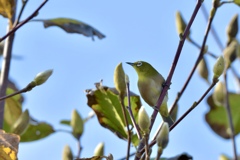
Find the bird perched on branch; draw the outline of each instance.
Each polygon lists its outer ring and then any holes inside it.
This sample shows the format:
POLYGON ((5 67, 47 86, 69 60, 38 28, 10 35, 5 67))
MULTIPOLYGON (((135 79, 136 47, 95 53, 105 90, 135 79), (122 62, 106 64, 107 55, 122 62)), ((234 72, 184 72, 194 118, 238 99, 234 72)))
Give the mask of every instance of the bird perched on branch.
MULTIPOLYGON (((138 88, 141 95, 141 96, 148 105, 155 109, 156 109, 156 105, 159 97, 162 91, 165 80, 161 74, 154 68, 148 63, 143 61, 138 61, 136 62, 132 63, 130 62, 126 62, 134 68, 138 75, 138 88)), ((174 123, 168 112, 167 103, 168 98, 168 94, 165 95, 167 96, 165 96, 161 106, 160 107, 159 112, 165 122, 167 122, 169 125, 170 126, 174 123)))

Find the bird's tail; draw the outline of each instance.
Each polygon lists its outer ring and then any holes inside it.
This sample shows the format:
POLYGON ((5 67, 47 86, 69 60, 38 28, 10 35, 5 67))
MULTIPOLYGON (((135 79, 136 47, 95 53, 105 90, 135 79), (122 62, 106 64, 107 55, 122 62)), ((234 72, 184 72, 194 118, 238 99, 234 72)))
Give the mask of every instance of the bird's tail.
MULTIPOLYGON (((167 103, 165 102, 163 102, 160 108, 159 112, 163 120, 163 121, 168 123, 169 127, 173 125, 174 123, 174 122, 170 115, 168 111, 167 103)), ((156 110, 156 107, 155 108, 156 110)))
POLYGON ((169 127, 171 127, 174 123, 174 122, 170 115, 166 116, 168 117, 162 116, 163 121, 167 123, 168 123, 169 127))

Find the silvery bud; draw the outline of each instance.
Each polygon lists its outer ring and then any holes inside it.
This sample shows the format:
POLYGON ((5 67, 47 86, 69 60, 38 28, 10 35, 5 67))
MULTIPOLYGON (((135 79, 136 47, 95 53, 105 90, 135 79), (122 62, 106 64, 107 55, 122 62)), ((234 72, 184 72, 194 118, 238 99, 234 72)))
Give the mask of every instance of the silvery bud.
POLYGON ((35 82, 36 86, 40 85, 47 81, 48 79, 52 74, 53 70, 51 69, 52 70, 47 70, 43 72, 38 73, 34 79, 33 82, 35 82))
POLYGON ((104 143, 102 142, 100 143, 96 146, 96 147, 94 151, 94 156, 103 156, 104 154, 104 143))
POLYGON ((142 106, 139 111, 138 114, 138 124, 141 130, 145 133, 149 133, 150 120, 148 115, 144 107, 145 106, 142 106))
POLYGON ((62 156, 62 160, 73 160, 73 155, 71 149, 67 144, 64 148, 62 156))
POLYGON ((114 73, 114 84, 117 90, 122 97, 125 94, 126 90, 125 75, 122 65, 122 63, 119 63, 116 67, 114 73))
POLYGON ((214 65, 213 70, 214 75, 213 79, 218 79, 222 74, 225 68, 225 64, 223 56, 219 56, 221 57, 218 57, 214 65))
POLYGON ((159 132, 156 139, 157 143, 158 146, 164 148, 162 149, 166 148, 167 145, 169 141, 169 127, 168 123, 164 122, 162 127, 159 132))
POLYGON ((225 87, 223 82, 218 82, 215 87, 214 90, 213 94, 213 98, 214 102, 218 105, 222 105, 224 104, 225 96, 225 87))
POLYGON ((84 126, 83 121, 80 115, 75 108, 72 112, 72 114, 70 124, 72 128, 72 131, 75 137, 78 138, 82 135, 84 126))

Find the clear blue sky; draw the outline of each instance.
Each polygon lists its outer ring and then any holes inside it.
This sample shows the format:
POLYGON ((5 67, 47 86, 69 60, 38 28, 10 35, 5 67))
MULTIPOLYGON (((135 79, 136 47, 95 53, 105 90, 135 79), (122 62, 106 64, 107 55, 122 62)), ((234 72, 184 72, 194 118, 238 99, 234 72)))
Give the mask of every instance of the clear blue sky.
MULTIPOLYGON (((12 61, 11 66, 10 78, 21 88, 28 84, 38 72, 48 69, 54 69, 54 73, 47 83, 24 94, 25 100, 23 109, 28 108, 32 116, 38 120, 45 121, 53 125, 55 129, 63 129, 70 130, 70 128, 59 124, 61 119, 70 119, 72 110, 77 109, 84 118, 92 110, 86 105, 87 100, 84 91, 85 89, 94 88, 94 83, 102 79, 105 86, 113 86, 113 72, 116 65, 121 62, 142 60, 150 62, 165 77, 167 76, 175 54, 179 39, 175 27, 175 11, 180 10, 187 21, 189 19, 196 2, 192 0, 172 1, 125 1, 112 1, 108 0, 98 1, 90 0, 86 1, 78 0, 67 1, 59 0, 50 0, 40 12, 37 18, 44 19, 63 17, 78 19, 93 26, 106 35, 106 39, 93 41, 89 38, 75 34, 68 34, 56 27, 45 29, 41 23, 33 22, 27 24, 17 31, 12 54, 22 56, 21 60, 16 59, 12 61)), ((216 159, 222 153, 232 156, 231 142, 218 137, 205 122, 204 114, 209 110, 205 100, 199 106, 170 133, 170 143, 162 155, 169 157, 185 152, 193 156, 195 160, 206 159, 216 159)), ((71 146, 73 152, 77 154, 77 146, 73 137, 65 133, 59 132, 39 141, 28 143, 21 143, 19 147, 19 160, 28 160, 32 159, 39 160, 45 159, 50 160, 61 159, 63 147, 67 144, 71 146)), ((125 156, 127 143, 119 139, 112 133, 99 125, 96 116, 86 124, 81 143, 83 147, 82 157, 92 157, 95 146, 100 142, 105 142, 105 155, 112 153, 115 159, 125 156)), ((171 105, 186 79, 194 63, 199 51, 190 44, 186 42, 169 90, 169 104, 171 105)), ((180 108, 179 115, 181 115, 201 96, 208 86, 196 73, 179 104, 180 108)), ((239 13, 239 8, 231 4, 220 8, 213 23, 224 45, 226 41, 225 28, 234 14, 239 13)), ((191 30, 191 36, 201 44, 206 26, 206 22, 200 10, 191 30)), ((137 84, 137 75, 131 67, 124 64, 125 72, 130 76, 131 90, 138 93, 137 84)), ((22 18, 25 18, 41 4, 41 0, 29 1, 22 18)), ((221 51, 210 34, 207 43, 209 50, 220 56, 221 51)), ((5 33, 6 20, 1 17, 0 33, 2 37, 5 33)), ((212 68, 214 60, 208 56, 209 68, 212 68)), ((208 11, 211 6, 211 1, 205 1, 208 11)), ((151 115, 152 111, 150 108, 146 111, 151 115)), ((237 136, 237 143, 240 144, 240 140, 237 136)), ((159 119, 154 127, 156 130, 159 119)), ((233 91, 234 85, 229 85, 233 91)), ((136 150, 132 147, 131 151, 136 150)))

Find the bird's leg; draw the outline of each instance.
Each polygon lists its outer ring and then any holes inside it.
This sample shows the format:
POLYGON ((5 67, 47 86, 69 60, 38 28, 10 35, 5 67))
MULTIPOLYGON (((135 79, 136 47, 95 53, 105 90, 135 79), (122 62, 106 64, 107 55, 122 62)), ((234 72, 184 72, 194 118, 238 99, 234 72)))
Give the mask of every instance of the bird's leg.
POLYGON ((168 88, 169 90, 170 88, 171 82, 169 85, 165 82, 162 84, 163 89, 166 85, 168 88))
POLYGON ((153 108, 153 109, 159 112, 159 109, 155 106, 151 108, 153 108))

